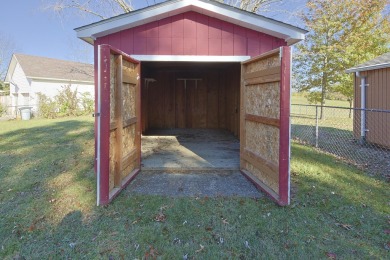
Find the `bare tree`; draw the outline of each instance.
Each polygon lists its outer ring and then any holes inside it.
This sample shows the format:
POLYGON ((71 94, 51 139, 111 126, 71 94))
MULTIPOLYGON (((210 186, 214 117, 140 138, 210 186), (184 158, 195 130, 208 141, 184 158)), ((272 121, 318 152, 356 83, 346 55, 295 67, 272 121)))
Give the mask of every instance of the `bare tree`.
MULTIPOLYGON (((75 11, 81 15, 85 15, 87 14, 99 19, 104 19, 123 13, 133 12, 134 8, 131 0, 45 0, 46 2, 44 9, 50 10, 54 10, 57 14, 62 15, 68 12, 73 12, 75 11)), ((247 11, 256 13, 260 10, 264 10, 274 3, 281 2, 284 0, 215 0, 247 11)), ((145 5, 155 4, 158 2, 163 2, 165 1, 145 0, 145 5)))
POLYGON ((124 13, 130 12, 134 9, 131 0, 45 0, 44 9, 48 10, 52 10, 59 15, 67 14, 65 13, 70 12, 76 11, 79 15, 85 15, 87 14, 95 17, 99 19, 106 19, 106 18, 124 13))
POLYGON ((270 4, 276 3, 278 2, 282 2, 282 0, 240 0, 242 1, 236 0, 217 0, 220 2, 225 3, 227 4, 250 12, 257 13, 260 9, 263 10, 268 8, 270 4))
POLYGON ((83 41, 81 41, 77 38, 68 36, 67 41, 67 47, 68 45, 67 52, 67 58, 74 61, 85 63, 92 63, 93 61, 93 48, 87 43, 83 41))
POLYGON ((9 63, 11 58, 13 54, 17 49, 15 42, 13 41, 11 37, 0 32, 0 82, 4 80, 4 78, 6 75, 9 63))

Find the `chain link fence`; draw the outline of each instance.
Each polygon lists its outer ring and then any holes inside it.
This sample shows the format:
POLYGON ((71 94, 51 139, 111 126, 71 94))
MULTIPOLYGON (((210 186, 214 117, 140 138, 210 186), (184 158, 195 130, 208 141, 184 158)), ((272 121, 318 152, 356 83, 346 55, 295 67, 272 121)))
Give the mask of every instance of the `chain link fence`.
POLYGON ((291 107, 291 117, 292 139, 302 144, 313 146, 323 151, 334 155, 350 163, 362 168, 373 174, 381 174, 388 178, 390 177, 390 110, 366 109, 310 105, 303 105, 293 104, 291 107))

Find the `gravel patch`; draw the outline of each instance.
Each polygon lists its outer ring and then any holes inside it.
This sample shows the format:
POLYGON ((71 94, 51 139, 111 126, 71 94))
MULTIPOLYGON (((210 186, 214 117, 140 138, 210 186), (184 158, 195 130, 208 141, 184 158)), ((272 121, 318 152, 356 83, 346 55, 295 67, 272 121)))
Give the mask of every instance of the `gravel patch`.
POLYGON ((149 171, 142 171, 127 188, 126 191, 131 194, 156 195, 179 197, 214 197, 218 196, 227 197, 245 197, 258 198, 264 196, 255 187, 252 183, 245 178, 239 171, 214 171, 177 171, 173 172, 149 171))

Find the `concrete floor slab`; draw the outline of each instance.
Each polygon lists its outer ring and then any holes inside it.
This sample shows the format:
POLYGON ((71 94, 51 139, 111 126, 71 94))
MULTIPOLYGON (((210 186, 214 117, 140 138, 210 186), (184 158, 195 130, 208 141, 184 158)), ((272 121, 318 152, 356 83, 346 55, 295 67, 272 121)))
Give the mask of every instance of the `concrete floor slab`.
POLYGON ((182 169, 182 168, 195 170, 214 169, 239 169, 239 140, 233 135, 227 131, 215 129, 163 129, 151 131, 146 135, 142 135, 142 169, 182 169))
POLYGON ((239 171, 239 141, 234 135, 227 131, 215 129, 164 129, 151 131, 142 137, 142 164, 141 171, 132 183, 127 187, 126 191, 135 194, 142 194, 172 196, 221 196, 258 197, 263 196, 252 183, 247 180, 239 171))

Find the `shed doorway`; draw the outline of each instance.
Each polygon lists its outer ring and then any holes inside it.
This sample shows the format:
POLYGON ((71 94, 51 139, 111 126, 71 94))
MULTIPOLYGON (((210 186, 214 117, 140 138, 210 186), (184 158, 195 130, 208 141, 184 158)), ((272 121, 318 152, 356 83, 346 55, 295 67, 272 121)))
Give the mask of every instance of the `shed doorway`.
POLYGON ((142 162, 141 169, 180 170, 235 170, 239 170, 239 121, 240 93, 240 63, 202 62, 142 62, 141 116, 142 128, 142 162))
POLYGON ((98 46, 98 57, 96 131, 97 205, 107 204, 141 172, 141 134, 155 129, 181 131, 186 130, 195 131, 195 144, 199 139, 199 129, 213 129, 230 132, 235 136, 240 136, 239 148, 240 172, 253 182, 258 188, 264 191, 280 205, 288 205, 290 201, 290 177, 289 173, 290 151, 290 87, 291 53, 290 47, 282 47, 245 61, 241 65, 224 63, 216 64, 194 64, 188 63, 176 64, 152 63, 140 62, 125 53, 110 46, 104 44, 98 46), (153 89, 150 83, 156 83, 162 81, 161 87, 153 89), (141 67, 143 63, 145 73, 141 74, 141 67))

